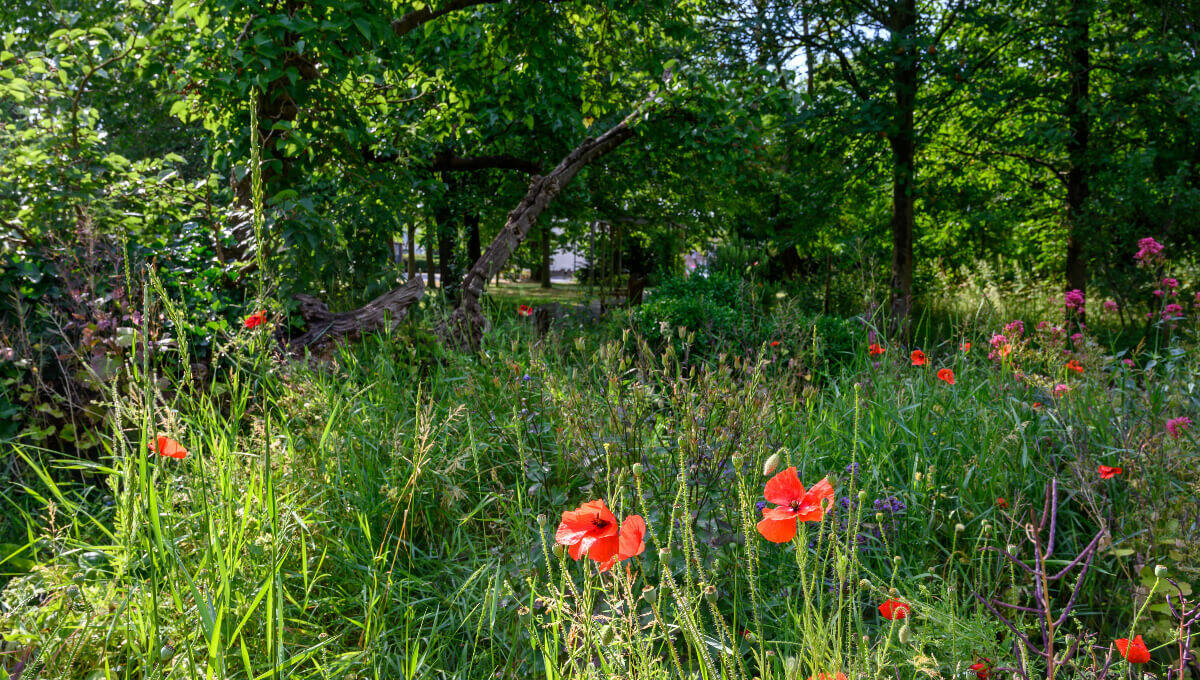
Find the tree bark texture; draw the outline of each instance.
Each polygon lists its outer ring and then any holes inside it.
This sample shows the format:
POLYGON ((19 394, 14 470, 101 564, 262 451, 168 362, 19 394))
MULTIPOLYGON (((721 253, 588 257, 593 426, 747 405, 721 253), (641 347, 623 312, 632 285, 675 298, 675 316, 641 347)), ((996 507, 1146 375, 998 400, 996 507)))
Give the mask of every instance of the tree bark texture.
POLYGON ((424 281, 419 275, 411 278, 403 285, 376 298, 362 307, 346 312, 332 313, 324 302, 312 296, 300 294, 294 297, 300 303, 299 310, 301 315, 308 323, 308 331, 290 341, 289 348, 293 354, 348 338, 353 338, 365 333, 392 327, 406 316, 408 308, 422 296, 425 288, 424 281))

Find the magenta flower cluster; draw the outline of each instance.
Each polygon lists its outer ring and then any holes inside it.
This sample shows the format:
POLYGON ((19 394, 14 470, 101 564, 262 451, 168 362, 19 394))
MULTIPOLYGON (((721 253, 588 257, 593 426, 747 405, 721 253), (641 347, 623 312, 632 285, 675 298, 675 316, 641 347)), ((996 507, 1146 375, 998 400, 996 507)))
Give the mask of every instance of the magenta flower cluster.
POLYGON ((1139 262, 1160 259, 1165 246, 1156 241, 1153 237, 1146 237, 1138 240, 1138 250, 1133 257, 1139 262))

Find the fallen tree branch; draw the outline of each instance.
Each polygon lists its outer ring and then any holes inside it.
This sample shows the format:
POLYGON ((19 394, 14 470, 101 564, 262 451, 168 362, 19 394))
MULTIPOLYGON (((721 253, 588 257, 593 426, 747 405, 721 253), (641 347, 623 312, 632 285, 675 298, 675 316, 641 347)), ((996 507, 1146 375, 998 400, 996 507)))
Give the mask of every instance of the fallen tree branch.
POLYGON ((293 297, 300 303, 299 313, 308 323, 308 330, 303 334, 289 341, 289 350, 298 354, 307 349, 374 331, 393 327, 406 315, 408 308, 422 297, 425 287, 422 276, 414 276, 403 285, 381 295, 360 308, 346 312, 332 313, 324 302, 310 295, 298 294, 293 297))
POLYGON ((606 154, 633 136, 632 123, 658 95, 657 90, 622 120, 597 138, 587 138, 573 150, 547 175, 534 177, 522 202, 509 213, 506 223, 487 249, 467 272, 462 282, 460 302, 452 314, 437 326, 436 331, 445 344, 458 348, 477 349, 481 338, 489 325, 483 314, 480 299, 485 284, 505 266, 515 250, 526 238, 540 216, 554 199, 579 171, 598 158, 606 154))

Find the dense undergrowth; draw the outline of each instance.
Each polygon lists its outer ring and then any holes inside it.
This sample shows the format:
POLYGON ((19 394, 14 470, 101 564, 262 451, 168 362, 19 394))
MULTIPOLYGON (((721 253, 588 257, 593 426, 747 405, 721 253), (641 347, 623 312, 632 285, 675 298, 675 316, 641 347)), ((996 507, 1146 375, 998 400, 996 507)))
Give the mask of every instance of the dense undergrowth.
POLYGON ((781 319, 750 351, 697 342, 697 331, 673 328, 652 345, 618 317, 600 326, 561 326, 543 339, 515 315, 491 333, 479 355, 441 354, 415 325, 338 350, 328 360, 286 364, 271 354, 270 322, 226 337, 223 370, 211 383, 185 373, 164 375, 130 359, 125 380, 111 383, 104 458, 84 461, 28 446, 11 447, 30 474, 2 497, 12 533, 2 568, 12 577, 0 598, 5 673, 21 678, 772 677, 953 677, 1015 667, 1035 678, 1050 675, 1035 651, 1055 644, 1056 677, 1117 677, 1129 671, 1111 641, 1143 634, 1161 674, 1181 669, 1178 609, 1197 578, 1197 433, 1179 418, 1198 413, 1194 318, 1159 324, 1151 342, 1114 352, 1089 333, 1071 337, 1055 325, 990 327, 986 320, 952 320, 921 344, 923 366, 864 319, 844 321, 852 343, 829 343, 810 321, 781 319), (618 517, 638 514, 648 526, 644 551, 601 575, 590 560, 575 562, 554 544, 559 515, 593 499, 604 499, 618 517), (765 481, 791 466, 806 487, 828 476, 835 494, 821 521, 801 522, 798 540, 776 545, 758 532, 765 481), (1057 572, 1083 553, 1065 579, 1045 584, 999 551, 1035 567, 1048 530, 1057 533, 1048 571, 1057 572), (187 448, 183 458, 154 455, 161 435, 187 448), (1054 526, 1034 531, 1054 482, 1054 526), (909 617, 888 620, 878 607, 888 601, 905 603, 909 617), (1043 604, 1063 619, 1048 634, 1038 631, 1043 604), (1026 640, 983 605, 987 600, 1026 640))

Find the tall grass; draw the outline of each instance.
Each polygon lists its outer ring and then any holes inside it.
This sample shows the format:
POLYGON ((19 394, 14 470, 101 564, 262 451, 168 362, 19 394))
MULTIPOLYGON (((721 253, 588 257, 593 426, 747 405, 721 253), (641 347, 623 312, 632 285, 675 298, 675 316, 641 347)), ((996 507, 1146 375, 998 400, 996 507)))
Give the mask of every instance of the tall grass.
MULTIPOLYGON (((1068 491, 1058 519, 1064 555, 1104 528, 1110 536, 1080 595, 1073 631, 1123 635, 1135 606, 1148 601, 1155 646, 1170 642, 1161 596, 1138 591, 1144 565, 1162 561, 1187 582, 1195 531, 1183 500, 1196 490, 1194 433, 1175 440, 1162 432, 1165 418, 1197 412, 1195 354, 1179 343, 1129 369, 1094 344, 1084 351, 1085 374, 1065 374, 1057 357, 1030 345, 1018 367, 959 350, 960 336, 925 348, 932 366, 914 368, 898 345, 876 358, 858 348, 835 379, 813 382, 810 357, 771 347, 705 360, 601 328, 535 339, 527 325, 504 321, 477 355, 428 355, 406 330, 339 349, 324 363, 286 363, 272 357, 267 327, 225 338, 225 367, 210 385, 185 374, 157 374, 144 351, 111 388, 107 457, 87 462, 21 445, 12 447, 33 474, 0 498, 28 539, 5 563, 15 575, 2 595, 5 655, 0 666, 19 678, 236 678, 597 677, 802 678, 841 671, 853 677, 962 675, 978 659, 1012 659, 1011 637, 971 599, 973 591, 1023 604, 1031 591, 1024 574, 982 547, 1015 545, 1047 479, 1058 478, 1068 491), (649 527, 647 552, 603 575, 554 551, 554 530, 560 512, 601 497, 620 515, 641 513, 649 527), (828 475, 838 491, 833 511, 792 544, 769 544, 756 531, 766 460, 775 454, 808 485, 828 475), (150 446, 160 434, 177 439, 191 452, 183 461, 157 456, 150 446), (907 621, 884 621, 875 607, 892 597, 912 606, 907 621), (1115 483, 1096 478, 1100 463, 1128 469, 1115 483), (940 367, 954 369, 953 387, 932 375, 940 367), (1072 387, 1057 398, 1050 388, 1061 381, 1072 387)), ((146 308, 171 305, 149 291, 146 308)), ((990 328, 970 327, 981 346, 990 328)))

